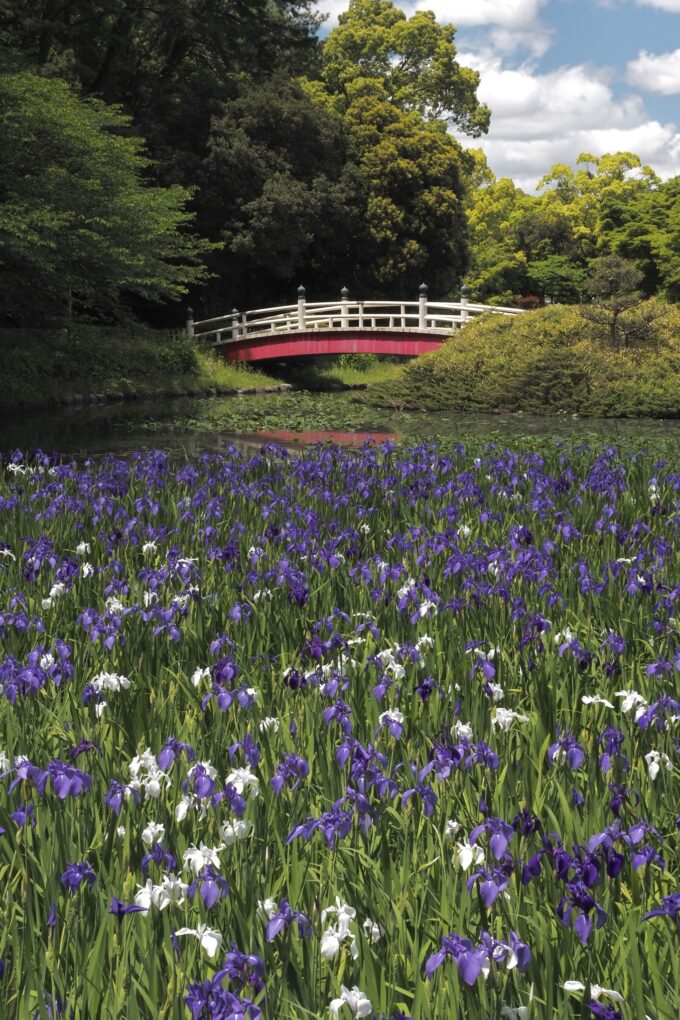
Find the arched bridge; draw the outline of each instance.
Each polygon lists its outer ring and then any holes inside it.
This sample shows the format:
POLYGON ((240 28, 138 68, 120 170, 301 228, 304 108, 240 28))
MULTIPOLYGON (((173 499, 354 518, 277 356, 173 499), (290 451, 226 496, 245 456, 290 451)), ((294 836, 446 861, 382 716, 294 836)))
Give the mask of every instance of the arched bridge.
POLYGON ((351 353, 375 353, 387 355, 417 356, 440 346, 454 330, 462 327, 474 316, 487 312, 505 315, 521 314, 520 309, 470 303, 464 287, 459 302, 432 302, 427 299, 427 288, 423 283, 417 301, 391 300, 351 301, 345 287, 339 302, 307 302, 304 287, 298 288, 298 304, 239 312, 236 308, 226 315, 194 322, 192 309, 188 309, 187 330, 190 336, 213 337, 213 348, 228 361, 250 361, 351 353))

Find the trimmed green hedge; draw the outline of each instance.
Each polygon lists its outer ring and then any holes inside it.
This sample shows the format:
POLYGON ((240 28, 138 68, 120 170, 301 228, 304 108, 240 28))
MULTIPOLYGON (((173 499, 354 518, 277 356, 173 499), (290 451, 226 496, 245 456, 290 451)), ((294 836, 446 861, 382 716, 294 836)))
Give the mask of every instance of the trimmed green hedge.
POLYGON ((597 335, 595 326, 583 319, 575 306, 555 306, 512 317, 488 314, 468 324, 438 350, 408 363, 398 381, 377 387, 372 395, 380 402, 399 402, 422 409, 485 411, 499 409, 545 415, 566 412, 599 417, 680 417, 680 309, 675 305, 658 306, 663 315, 654 324, 654 337, 634 347, 615 351, 597 335))
POLYGON ((136 329, 124 330, 112 327, 79 326, 66 330, 43 330, 9 329, 0 330, 0 362, 2 366, 0 398, 3 408, 22 406, 43 406, 58 402, 65 394, 124 393, 142 392, 171 380, 197 375, 199 368, 196 345, 183 334, 136 329))

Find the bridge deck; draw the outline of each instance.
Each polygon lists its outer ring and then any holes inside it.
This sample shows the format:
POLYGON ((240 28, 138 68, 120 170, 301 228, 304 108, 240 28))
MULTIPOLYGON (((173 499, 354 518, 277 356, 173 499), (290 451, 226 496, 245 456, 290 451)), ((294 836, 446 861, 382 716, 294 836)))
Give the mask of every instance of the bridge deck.
POLYGON ((522 311, 514 308, 473 304, 463 297, 460 302, 430 302, 423 287, 418 301, 373 301, 351 302, 345 297, 339 302, 306 302, 302 287, 297 305, 279 306, 240 313, 235 309, 225 315, 196 322, 189 318, 187 325, 190 336, 214 336, 213 346, 228 360, 246 361, 344 353, 374 353, 416 356, 438 347, 453 331, 463 327, 471 317, 487 312, 511 316, 522 311))

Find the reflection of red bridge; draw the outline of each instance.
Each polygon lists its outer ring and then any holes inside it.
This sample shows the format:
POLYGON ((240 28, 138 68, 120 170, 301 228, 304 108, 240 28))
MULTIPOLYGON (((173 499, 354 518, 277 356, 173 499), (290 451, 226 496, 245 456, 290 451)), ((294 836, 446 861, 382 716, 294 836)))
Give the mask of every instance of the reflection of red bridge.
POLYGON ((298 304, 262 309, 241 313, 234 309, 227 315, 195 322, 190 309, 186 327, 190 336, 214 336, 213 346, 227 361, 254 361, 305 356, 357 353, 375 353, 387 355, 417 356, 440 346, 454 330, 463 326, 473 316, 486 312, 508 315, 519 314, 519 309, 470 303, 464 287, 459 302, 430 302, 427 298, 427 287, 422 284, 418 301, 350 301, 347 290, 343 288, 341 302, 306 302, 304 287, 298 288, 298 304))

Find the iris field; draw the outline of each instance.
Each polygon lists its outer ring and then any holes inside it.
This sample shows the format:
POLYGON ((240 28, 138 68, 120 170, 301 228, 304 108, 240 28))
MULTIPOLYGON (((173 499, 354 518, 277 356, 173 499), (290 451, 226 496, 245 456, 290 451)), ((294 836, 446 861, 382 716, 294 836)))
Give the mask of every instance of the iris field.
POLYGON ((274 447, 180 462, 159 451, 73 463, 16 453, 0 464, 0 1017, 85 1020, 377 1018, 383 1020, 498 1020, 502 1018, 676 1020, 680 1014, 680 467, 677 456, 617 451, 614 447, 546 444, 544 450, 385 445, 350 451, 323 445, 292 456, 274 447))

